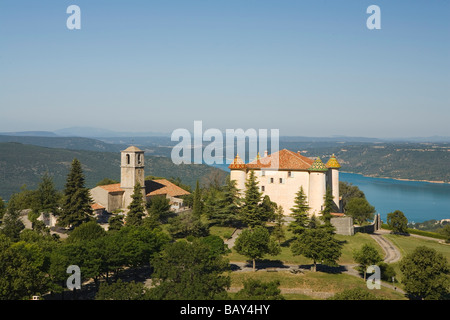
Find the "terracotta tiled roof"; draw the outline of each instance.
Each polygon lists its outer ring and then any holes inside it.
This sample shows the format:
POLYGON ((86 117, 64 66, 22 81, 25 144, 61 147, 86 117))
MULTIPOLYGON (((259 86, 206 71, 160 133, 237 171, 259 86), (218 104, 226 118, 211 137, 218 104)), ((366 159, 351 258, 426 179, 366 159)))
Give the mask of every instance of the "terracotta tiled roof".
POLYGON ((168 195, 172 197, 176 197, 178 196, 191 194, 189 192, 185 190, 165 179, 158 179, 156 180, 147 180, 146 183, 146 192, 147 196, 162 195, 168 195))
POLYGON ((134 146, 131 146, 126 149, 121 152, 143 152, 142 150, 134 146))
POLYGON ((331 158, 330 158, 326 164, 327 169, 328 168, 337 169, 341 168, 341 167, 334 154, 333 154, 331 158))
POLYGON ((343 213, 329 213, 333 216, 338 217, 343 217, 346 215, 343 213))
POLYGON ((120 187, 120 183, 116 183, 118 184, 114 184, 99 186, 109 192, 123 192, 124 190, 120 187))
POLYGON ((265 156, 261 158, 255 160, 246 165, 246 168, 251 169, 273 169, 296 170, 308 170, 314 162, 313 160, 300 154, 301 153, 296 153, 286 149, 284 149, 269 155, 265 156))
POLYGON ((245 164, 238 154, 237 154, 233 162, 233 163, 230 164, 229 168, 232 169, 243 169, 247 166, 245 164))
POLYGON ((93 203, 95 204, 91 205, 91 208, 94 210, 98 210, 105 209, 105 207, 98 203, 93 203))

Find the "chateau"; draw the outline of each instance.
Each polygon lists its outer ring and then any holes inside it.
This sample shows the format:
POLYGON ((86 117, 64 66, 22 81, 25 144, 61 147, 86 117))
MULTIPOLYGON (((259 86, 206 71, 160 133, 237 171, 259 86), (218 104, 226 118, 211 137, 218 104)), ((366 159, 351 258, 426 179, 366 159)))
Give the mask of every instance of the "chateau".
POLYGON ((308 205, 310 208, 310 215, 319 215, 323 207, 325 194, 327 187, 331 189, 336 208, 341 211, 339 196, 339 172, 340 166, 334 154, 325 165, 318 156, 315 160, 294 152, 284 149, 270 155, 266 152, 263 157, 258 157, 253 161, 247 164, 237 155, 229 167, 231 180, 236 180, 238 189, 242 192, 245 190, 245 183, 249 175, 251 169, 254 171, 261 191, 264 195, 268 195, 272 201, 283 207, 285 215, 289 215, 294 205, 294 199, 301 186, 307 198, 308 205))
POLYGON ((131 201, 131 197, 134 191, 134 187, 138 182, 141 186, 141 192, 144 199, 148 202, 153 197, 164 196, 170 200, 171 208, 174 211, 181 211, 184 207, 183 200, 179 197, 190 193, 165 179, 145 180, 144 165, 144 152, 135 146, 131 146, 121 152, 121 178, 120 183, 107 185, 98 186, 90 190, 91 195, 94 203, 92 209, 98 213, 105 211, 111 213, 117 210, 121 210, 126 211, 131 201))

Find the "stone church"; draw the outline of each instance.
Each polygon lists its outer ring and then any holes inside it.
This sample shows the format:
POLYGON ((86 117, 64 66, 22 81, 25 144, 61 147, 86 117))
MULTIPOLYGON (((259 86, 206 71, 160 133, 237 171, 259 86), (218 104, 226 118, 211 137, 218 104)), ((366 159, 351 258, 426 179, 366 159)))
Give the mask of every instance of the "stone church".
POLYGON ((272 201, 283 207, 284 215, 289 215, 294 205, 294 199, 301 186, 307 198, 308 205, 310 208, 310 215, 319 215, 323 208, 325 194, 327 187, 331 189, 334 201, 336 206, 335 211, 340 212, 341 208, 339 194, 339 170, 341 166, 333 154, 325 165, 319 157, 314 159, 304 156, 299 153, 284 149, 270 155, 266 152, 263 157, 258 157, 253 161, 247 164, 237 155, 229 167, 231 180, 236 180, 238 189, 245 190, 245 182, 249 175, 251 169, 254 171, 261 191, 264 195, 268 195, 272 201))
POLYGON ((104 211, 111 213, 118 210, 127 211, 132 199, 131 198, 136 184, 140 183, 142 195, 145 201, 150 201, 152 197, 158 197, 163 196, 170 199, 171 209, 176 212, 181 211, 185 208, 183 200, 180 196, 191 194, 190 193, 165 179, 145 180, 145 166, 144 151, 134 146, 131 146, 121 152, 121 178, 120 183, 107 185, 98 186, 90 190, 94 204, 91 206, 96 213, 100 213, 104 211))

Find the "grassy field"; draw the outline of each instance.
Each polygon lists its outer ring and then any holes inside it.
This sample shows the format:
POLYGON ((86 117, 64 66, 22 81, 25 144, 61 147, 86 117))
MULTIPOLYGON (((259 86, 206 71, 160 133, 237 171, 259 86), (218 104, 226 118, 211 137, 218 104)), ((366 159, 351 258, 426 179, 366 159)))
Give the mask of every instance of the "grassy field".
MULTIPOLYGON (((353 236, 336 235, 336 238, 343 243, 342 254, 338 264, 353 264, 353 250, 361 248, 365 244, 370 244, 377 248, 383 257, 384 253, 382 249, 368 234, 358 233, 353 236)), ((313 263, 312 261, 302 256, 294 256, 291 251, 289 245, 293 238, 293 234, 286 230, 286 236, 287 240, 280 245, 282 250, 280 254, 276 256, 266 256, 264 259, 274 261, 280 261, 286 264, 296 264, 300 265, 313 263)), ((232 248, 232 252, 227 256, 230 261, 244 262, 248 260, 246 257, 239 254, 234 250, 232 248)), ((218 227, 214 233, 218 235, 218 227)))
MULTIPOLYGON (((345 274, 333 274, 321 272, 309 272, 294 274, 287 271, 269 272, 260 270, 256 272, 231 272, 231 287, 243 287, 243 282, 247 279, 258 279, 265 282, 276 280, 280 281, 280 290, 292 293, 283 293, 286 299, 323 299, 326 297, 342 291, 346 289, 360 288, 368 290, 366 284, 363 279, 345 274), (308 294, 308 290, 313 293, 308 294)), ((406 299, 403 295, 389 288, 381 287, 381 290, 369 290, 378 296, 391 300, 395 300, 406 299)))
MULTIPOLYGON (((324 299, 331 295, 346 289, 359 288, 367 289, 366 283, 360 278, 347 274, 341 273, 309 272, 294 274, 288 271, 267 272, 264 268, 256 272, 232 272, 231 275, 232 282, 231 286, 236 289, 242 287, 245 279, 253 278, 265 281, 279 280, 283 295, 286 299, 299 300, 324 299)), ((403 236, 387 234, 385 237, 398 247, 403 257, 410 253, 418 246, 426 246, 432 248, 441 253, 450 261, 450 245, 442 244, 435 240, 432 240, 410 236, 403 236)), ((383 258, 385 252, 369 234, 358 233, 353 236, 336 235, 336 238, 343 243, 342 254, 338 264, 354 264, 353 255, 353 251, 359 249, 365 244, 370 244, 377 248, 383 258)), ((293 238, 293 234, 286 230, 286 241, 281 244, 282 252, 276 256, 266 256, 264 261, 270 261, 287 264, 306 265, 310 265, 312 261, 302 256, 293 256, 291 251, 289 245, 293 238)), ((381 290, 372 290, 370 291, 386 299, 393 300, 406 299, 402 294, 396 291, 382 286, 381 290)), ((233 250, 227 257, 231 261, 240 262, 244 262, 249 259, 239 254, 233 250)), ((231 231, 217 227, 210 232, 219 235, 226 234, 231 231)), ((392 264, 397 274, 396 279, 401 281, 402 276, 399 267, 399 263, 392 264)), ((402 289, 402 284, 397 282, 396 286, 402 289)))
POLYGON ((232 234, 235 229, 236 228, 230 227, 212 226, 210 228, 210 234, 219 236, 224 240, 225 240, 231 237, 232 234))
MULTIPOLYGON (((420 238, 412 236, 404 236, 398 235, 388 234, 384 236, 388 239, 400 250, 402 257, 404 257, 408 254, 413 252, 417 247, 421 246, 425 246, 434 249, 438 252, 443 254, 447 259, 450 263, 450 244, 442 244, 435 240, 420 238)), ((399 266, 399 262, 391 264, 393 267, 397 275, 397 279, 401 282, 402 274, 399 266)), ((403 287, 401 283, 399 283, 399 287, 403 287)))
POLYGON ((412 236, 404 236, 398 235, 388 234, 384 236, 395 244, 399 249, 403 257, 412 252, 419 246, 426 246, 432 248, 441 253, 446 257, 450 264, 450 244, 442 244, 435 240, 420 238, 412 236))

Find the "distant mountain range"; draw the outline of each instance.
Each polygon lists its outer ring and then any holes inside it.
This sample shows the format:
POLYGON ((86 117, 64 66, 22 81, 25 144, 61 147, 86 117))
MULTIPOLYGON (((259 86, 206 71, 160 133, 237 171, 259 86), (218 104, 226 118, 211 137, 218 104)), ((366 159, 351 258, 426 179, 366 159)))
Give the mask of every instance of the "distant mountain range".
MULTIPOLYGON (((68 136, 59 136, 57 132, 32 131, 0 134, 0 197, 8 196, 13 192, 17 192, 23 183, 33 188, 46 170, 52 173, 58 186, 62 188, 69 164, 74 157, 82 157, 81 161, 86 167, 87 180, 91 185, 106 177, 117 180, 119 173, 119 152, 134 144, 145 151, 146 157, 150 159, 147 174, 169 178, 178 176, 185 184, 194 185, 197 179, 202 179, 206 176, 215 174, 226 175, 228 164, 215 165, 215 168, 205 165, 189 165, 177 166, 170 160, 172 147, 178 143, 170 140, 170 136, 114 137, 93 138, 68 136)), ((324 162, 334 152, 341 163, 343 171, 371 176, 404 179, 450 182, 450 143, 443 141, 445 137, 431 137, 427 143, 415 137, 418 141, 391 141, 373 138, 355 137, 280 137, 279 148, 302 152, 305 156, 312 157, 320 156, 324 162)), ((244 161, 252 161, 247 154, 240 154, 244 161)), ((111 136, 119 132, 110 131, 111 136)), ((68 130, 64 133, 76 132, 68 130)), ((205 141, 204 146, 210 143, 205 141)))
MULTIPOLYGON (((169 142, 170 140, 171 133, 151 132, 139 132, 117 131, 107 129, 90 127, 72 127, 55 130, 56 131, 32 131, 10 132, 0 132, 0 135, 15 136, 53 137, 74 137, 95 138, 103 140, 108 139, 115 141, 119 138, 130 138, 126 141, 128 145, 134 139, 144 139, 150 137, 159 137, 168 139, 169 142)), ((411 137, 405 138, 381 138, 359 137, 340 136, 322 137, 292 136, 281 136, 280 139, 285 142, 323 142, 321 143, 329 142, 362 143, 393 142, 431 142, 450 142, 450 136, 411 137)))

